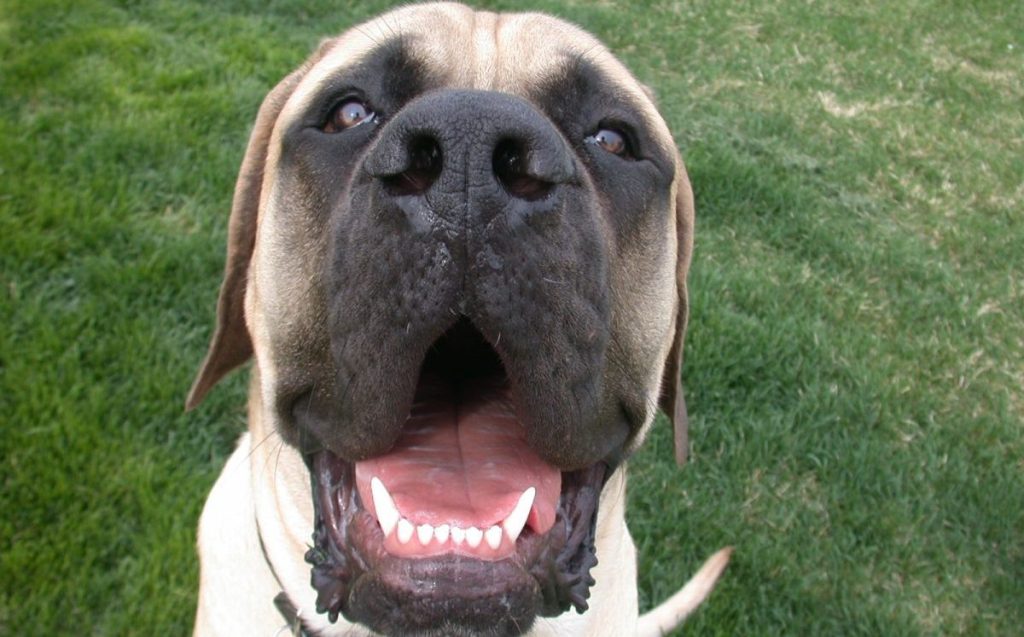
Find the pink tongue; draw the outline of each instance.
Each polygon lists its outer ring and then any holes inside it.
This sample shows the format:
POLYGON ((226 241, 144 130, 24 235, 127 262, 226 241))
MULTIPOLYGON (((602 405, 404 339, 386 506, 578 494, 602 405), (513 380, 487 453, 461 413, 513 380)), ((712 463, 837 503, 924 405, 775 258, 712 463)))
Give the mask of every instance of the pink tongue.
POLYGON ((462 385, 458 396, 448 383, 423 379, 409 418, 397 443, 388 454, 355 464, 357 487, 365 507, 375 515, 370 486, 372 477, 379 478, 391 494, 400 514, 414 524, 449 524, 465 528, 472 526, 482 529, 501 522, 512 510, 525 490, 535 486, 537 493, 527 524, 540 534, 553 526, 561 485, 561 472, 540 459, 526 443, 525 429, 516 418, 507 388, 496 384, 470 381, 462 385))

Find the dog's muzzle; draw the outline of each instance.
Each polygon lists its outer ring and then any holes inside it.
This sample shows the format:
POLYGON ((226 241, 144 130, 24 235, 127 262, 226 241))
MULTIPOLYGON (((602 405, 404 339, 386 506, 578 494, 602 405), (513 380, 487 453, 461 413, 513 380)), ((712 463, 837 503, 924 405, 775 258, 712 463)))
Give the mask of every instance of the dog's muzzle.
POLYGON ((422 96, 382 124, 346 188, 330 207, 326 313, 332 374, 279 399, 283 422, 293 423, 292 441, 306 452, 313 480, 316 515, 315 547, 308 552, 320 610, 335 618, 340 613, 384 633, 419 634, 518 634, 527 630, 537 615, 556 615, 572 607, 585 610, 594 558, 594 528, 600 489, 640 418, 605 393, 602 385, 610 339, 607 257, 594 190, 577 155, 550 121, 522 99, 484 91, 436 91, 422 96))

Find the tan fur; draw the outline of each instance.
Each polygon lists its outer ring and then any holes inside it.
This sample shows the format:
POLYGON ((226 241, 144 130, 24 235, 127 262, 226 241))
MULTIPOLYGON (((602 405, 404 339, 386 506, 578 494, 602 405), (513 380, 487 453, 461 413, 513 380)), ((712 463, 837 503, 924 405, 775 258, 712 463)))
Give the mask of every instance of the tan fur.
MULTIPOLYGON (((300 195, 288 191, 278 178, 282 131, 306 106, 335 71, 356 63, 382 40, 400 34, 450 87, 499 90, 519 96, 551 75, 567 59, 582 57, 609 75, 642 115, 658 144, 678 158, 671 135, 647 92, 597 40, 578 28, 539 14, 501 15, 474 11, 459 4, 440 3, 403 7, 327 42, 301 67, 282 81, 267 97, 259 113, 237 184, 229 232, 228 260, 218 308, 218 326, 207 357, 187 401, 192 408, 223 375, 254 354, 255 364, 250 393, 249 428, 214 488, 201 519, 199 539, 202 573, 195 635, 273 635, 285 623, 271 603, 276 592, 285 591, 309 626, 319 635, 361 635, 370 633, 341 621, 333 625, 314 611, 315 591, 309 586, 309 566, 302 560, 312 531, 313 515, 308 473, 299 453, 278 438, 273 407, 264 403, 277 377, 277 349, 297 334, 310 341, 324 338, 320 277, 325 251, 316 241, 297 251, 287 240, 294 220, 281 218, 281 201, 300 195)), ((621 277, 642 277, 655 283, 656 295, 643 297, 622 284, 613 309, 615 328, 627 351, 643 351, 648 359, 668 360, 664 374, 648 378, 650 400, 644 429, 653 421, 658 401, 675 420, 678 459, 685 460, 686 438, 685 405, 678 379, 687 311, 686 274, 692 249, 693 199, 682 160, 677 160, 674 222, 665 229, 665 249, 659 262, 620 267, 621 277)), ((591 611, 538 620, 528 635, 657 635, 678 623, 706 597, 729 557, 722 552, 671 600, 640 619, 637 613, 635 548, 625 524, 625 473, 620 467, 604 490, 598 516, 596 584, 591 591, 591 611)), ((330 365, 330 361, 308 361, 309 365, 330 365)))

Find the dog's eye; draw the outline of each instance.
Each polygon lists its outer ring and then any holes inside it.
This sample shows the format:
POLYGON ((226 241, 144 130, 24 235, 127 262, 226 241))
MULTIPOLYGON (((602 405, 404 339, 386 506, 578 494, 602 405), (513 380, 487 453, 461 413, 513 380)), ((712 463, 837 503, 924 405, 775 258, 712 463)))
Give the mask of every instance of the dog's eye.
POLYGON ((324 132, 333 133, 348 129, 374 120, 376 115, 367 104, 356 98, 351 98, 341 102, 331 110, 324 126, 324 132))
POLYGON ((624 157, 629 156, 629 149, 627 139, 624 133, 618 130, 610 128, 602 128, 585 140, 588 143, 593 144, 612 154, 624 157))

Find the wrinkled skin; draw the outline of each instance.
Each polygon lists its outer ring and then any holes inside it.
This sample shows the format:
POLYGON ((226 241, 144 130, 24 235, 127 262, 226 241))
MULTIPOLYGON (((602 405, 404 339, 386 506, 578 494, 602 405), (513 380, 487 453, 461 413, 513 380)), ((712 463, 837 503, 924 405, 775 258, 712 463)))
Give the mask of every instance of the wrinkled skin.
MULTIPOLYGON (((260 533, 294 539, 298 527, 314 538, 309 554, 321 630, 341 616, 389 634, 522 634, 538 617, 587 610, 594 563, 602 561, 602 536, 630 547, 620 510, 599 504, 601 489, 620 488, 623 462, 640 443, 660 404, 679 419, 678 368, 686 317, 685 277, 692 238, 692 202, 688 183, 672 139, 645 90, 589 35, 547 16, 478 14, 457 5, 422 5, 401 9, 325 43, 306 64, 279 84, 262 107, 236 190, 217 335, 189 400, 194 405, 225 372, 255 354, 249 425, 254 441, 280 437, 273 478, 252 467, 254 483, 277 495, 265 503, 259 486, 253 496, 260 533), (445 555, 427 560, 396 558, 382 548, 383 535, 350 478, 356 462, 385 457, 401 437, 430 358, 440 347, 439 367, 455 389, 471 374, 491 374, 507 386, 529 450, 564 476, 557 524, 519 539, 514 555, 499 562, 445 555), (438 342, 468 332, 483 343, 468 353, 438 342)), ((294 553, 274 545, 266 557, 297 572, 294 553)), ((311 593, 278 574, 289 598, 307 600, 311 593)))

